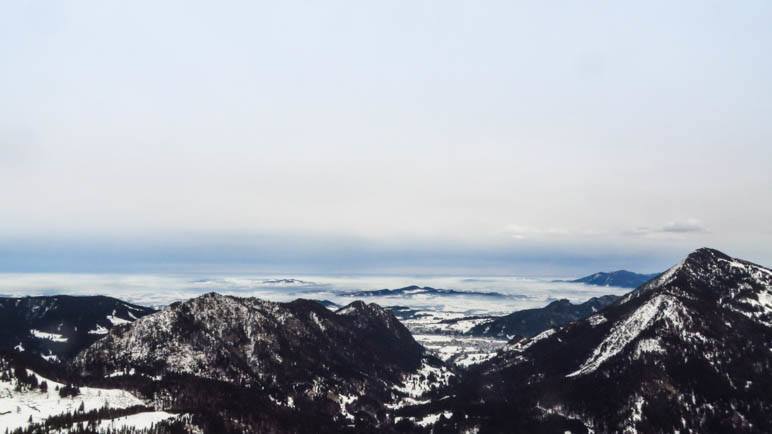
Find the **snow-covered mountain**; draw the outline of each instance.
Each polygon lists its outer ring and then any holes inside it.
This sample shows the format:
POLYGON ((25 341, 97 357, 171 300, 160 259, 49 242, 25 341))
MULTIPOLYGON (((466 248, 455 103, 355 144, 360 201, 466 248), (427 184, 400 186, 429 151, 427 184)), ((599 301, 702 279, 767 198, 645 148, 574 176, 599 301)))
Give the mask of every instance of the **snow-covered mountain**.
POLYGON ((476 336, 515 337, 532 337, 548 329, 562 326, 570 322, 585 318, 613 303, 619 298, 613 294, 599 297, 594 297, 583 303, 573 305, 568 299, 555 300, 543 308, 527 309, 480 323, 471 328, 467 333, 476 336))
MULTIPOLYGON (((315 301, 301 299, 287 303, 275 303, 253 298, 241 298, 210 293, 184 302, 174 304, 160 312, 140 319, 129 326, 115 329, 77 356, 73 365, 85 375, 95 378, 130 376, 147 378, 157 394, 166 395, 163 410, 190 409, 192 402, 207 406, 207 411, 222 411, 238 418, 248 414, 281 410, 291 413, 302 410, 308 423, 316 418, 341 427, 358 423, 376 427, 390 422, 389 407, 398 407, 420 398, 432 389, 444 385, 453 374, 438 359, 428 356, 403 325, 388 311, 377 305, 356 301, 334 312, 315 301), (227 398, 219 403, 213 396, 231 394, 234 386, 246 399, 227 398), (205 384, 209 391, 203 394, 190 384, 205 384)), ((250 426, 278 424, 277 420, 264 420, 250 426)))
POLYGON ((102 296, 59 296, 48 296, 13 298, 0 298, 0 350, 9 350, 24 351, 39 355, 52 362, 68 360, 80 351, 108 333, 110 329, 117 325, 130 323, 156 310, 150 308, 134 305, 114 298, 102 296))
POLYGON ((772 432, 772 308, 772 270, 746 261, 732 258, 716 250, 704 248, 692 253, 683 261, 597 314, 559 329, 551 329, 533 337, 513 340, 495 357, 467 374, 463 382, 448 392, 455 398, 423 407, 423 414, 445 414, 453 417, 438 419, 436 430, 495 432, 591 432, 772 432))

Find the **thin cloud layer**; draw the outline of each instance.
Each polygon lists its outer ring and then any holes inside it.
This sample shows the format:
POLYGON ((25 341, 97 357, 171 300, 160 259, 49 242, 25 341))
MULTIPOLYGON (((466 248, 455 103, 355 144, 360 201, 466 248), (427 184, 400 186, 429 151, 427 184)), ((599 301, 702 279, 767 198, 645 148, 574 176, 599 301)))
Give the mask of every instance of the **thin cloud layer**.
POLYGON ((639 227, 627 233, 639 236, 651 236, 661 234, 673 234, 677 235, 686 234, 701 234, 709 232, 705 225, 699 220, 694 218, 688 218, 690 219, 672 221, 658 227, 639 227))

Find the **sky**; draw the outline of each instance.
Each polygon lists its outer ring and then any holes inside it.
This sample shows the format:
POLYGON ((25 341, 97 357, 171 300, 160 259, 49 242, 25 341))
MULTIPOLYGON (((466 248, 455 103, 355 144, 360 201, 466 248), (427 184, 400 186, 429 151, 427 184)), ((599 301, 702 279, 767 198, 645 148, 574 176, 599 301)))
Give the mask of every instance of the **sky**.
POLYGON ((294 273, 409 273, 571 275, 621 268, 650 272, 659 271, 697 247, 708 246, 769 266, 772 261, 772 3, 761 1, 725 2, 535 2, 489 1, 167 2, 67 1, 63 2, 0 1, 0 271, 86 272, 209 269, 294 273))

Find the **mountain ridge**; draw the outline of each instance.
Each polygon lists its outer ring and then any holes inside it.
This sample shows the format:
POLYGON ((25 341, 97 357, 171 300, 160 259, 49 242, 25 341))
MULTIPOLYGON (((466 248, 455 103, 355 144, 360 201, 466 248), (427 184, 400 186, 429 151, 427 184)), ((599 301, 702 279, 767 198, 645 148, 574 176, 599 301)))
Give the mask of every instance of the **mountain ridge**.
POLYGON ((662 273, 645 274, 637 273, 626 270, 618 270, 609 272, 599 272, 576 279, 566 281, 573 283, 582 283, 597 286, 607 286, 629 288, 636 288, 662 273))
POLYGON ((112 328, 118 325, 129 323, 156 311, 152 308, 136 305, 111 297, 98 295, 93 296, 56 295, 52 296, 0 297, 0 349, 16 349, 35 353, 51 361, 66 361, 107 333, 112 328))
POLYGON ((475 336, 516 337, 532 337, 548 329, 561 326, 570 322, 585 318, 613 303, 621 297, 614 295, 605 295, 598 297, 593 297, 583 303, 575 304, 566 299, 556 300, 541 308, 528 309, 517 311, 507 315, 499 317, 489 322, 484 322, 473 327, 466 333, 475 336))

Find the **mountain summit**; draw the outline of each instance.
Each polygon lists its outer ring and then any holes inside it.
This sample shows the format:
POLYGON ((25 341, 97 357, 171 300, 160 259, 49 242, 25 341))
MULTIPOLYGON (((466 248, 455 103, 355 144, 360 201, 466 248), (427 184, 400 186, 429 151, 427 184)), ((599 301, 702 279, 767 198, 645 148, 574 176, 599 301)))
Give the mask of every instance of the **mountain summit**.
POLYGON ((440 425, 451 430, 510 431, 569 430, 573 432, 771 432, 772 424, 768 416, 772 409, 772 304, 772 270, 704 247, 688 255, 683 261, 595 315, 558 329, 551 329, 534 337, 514 339, 495 357, 470 374, 453 392, 455 400, 447 404, 454 417, 440 425))

